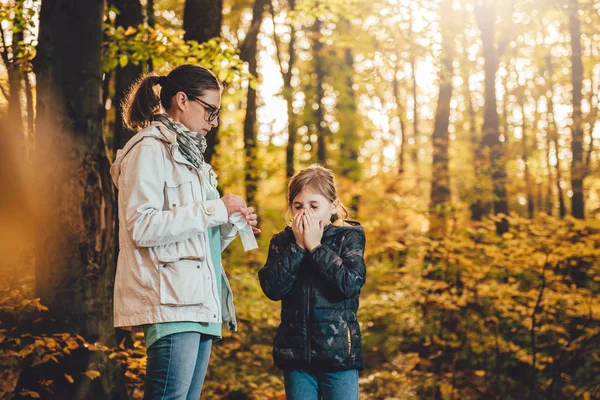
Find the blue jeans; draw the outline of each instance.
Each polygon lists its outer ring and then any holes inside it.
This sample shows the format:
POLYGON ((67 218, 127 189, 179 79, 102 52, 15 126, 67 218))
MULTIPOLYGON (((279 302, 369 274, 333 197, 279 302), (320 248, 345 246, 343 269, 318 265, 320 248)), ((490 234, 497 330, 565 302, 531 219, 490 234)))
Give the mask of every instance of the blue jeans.
POLYGON ((284 370, 284 380, 286 396, 288 400, 318 400, 322 398, 324 400, 358 400, 358 370, 353 370, 330 372, 321 372, 302 369, 284 370))
POLYGON ((183 332, 169 335, 158 340, 147 349, 147 364, 145 385, 144 400, 199 400, 209 361, 212 342, 212 335, 203 335, 197 332, 183 332))

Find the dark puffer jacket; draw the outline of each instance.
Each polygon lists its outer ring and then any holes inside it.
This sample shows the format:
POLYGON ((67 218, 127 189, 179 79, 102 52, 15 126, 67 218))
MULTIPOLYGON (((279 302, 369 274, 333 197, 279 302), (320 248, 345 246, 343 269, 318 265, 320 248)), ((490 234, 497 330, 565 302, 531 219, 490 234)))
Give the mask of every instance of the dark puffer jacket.
POLYGON ((273 354, 275 365, 282 369, 291 368, 311 368, 324 371, 337 371, 363 368, 362 343, 357 316, 360 290, 364 283, 366 271, 363 257, 365 242, 364 230, 357 222, 345 221, 353 226, 342 226, 328 225, 324 230, 322 244, 310 252, 298 246, 290 227, 272 237, 266 264, 258 273, 263 292, 272 300, 282 300, 281 323, 274 340, 273 354))

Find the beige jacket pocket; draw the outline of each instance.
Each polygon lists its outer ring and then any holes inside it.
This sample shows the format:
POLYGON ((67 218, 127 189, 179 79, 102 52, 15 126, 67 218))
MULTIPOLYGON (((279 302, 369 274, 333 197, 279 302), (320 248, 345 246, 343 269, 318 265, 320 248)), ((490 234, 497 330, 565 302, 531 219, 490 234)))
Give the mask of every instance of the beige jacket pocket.
POLYGON ((190 258, 166 259, 159 260, 159 277, 160 303, 164 305, 173 305, 177 306, 190 305, 199 305, 204 303, 207 296, 204 257, 188 257, 190 258))
POLYGON ((167 209, 171 209, 185 205, 194 203, 196 201, 196 197, 193 190, 193 185, 191 181, 180 181, 175 180, 175 181, 165 186, 166 200, 168 205, 167 209))

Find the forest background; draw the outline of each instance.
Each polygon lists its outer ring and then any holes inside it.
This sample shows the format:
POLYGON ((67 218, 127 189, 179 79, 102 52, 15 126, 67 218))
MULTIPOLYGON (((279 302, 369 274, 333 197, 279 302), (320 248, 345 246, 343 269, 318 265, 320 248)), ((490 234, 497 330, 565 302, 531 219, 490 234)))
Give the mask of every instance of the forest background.
POLYGON ((69 0, 0 0, 0 147, 2 152, 0 174, 0 398, 108 399, 141 398, 146 361, 142 336, 114 330, 112 323, 112 289, 118 248, 115 189, 107 172, 116 151, 134 134, 123 127, 119 105, 126 89, 141 73, 163 73, 184 62, 210 67, 225 84, 220 125, 208 135, 209 147, 206 157, 218 173, 221 192, 242 194, 258 210, 262 231, 259 249, 245 254, 237 241, 226 250, 224 260, 236 297, 240 329, 215 344, 203 395, 205 399, 285 399, 281 374, 271 363, 271 344, 278 322, 279 304, 265 299, 256 280, 271 236, 285 226, 287 178, 305 166, 318 162, 336 171, 341 197, 367 231, 367 282, 361 293, 360 317, 366 366, 360 377, 361 399, 600 399, 600 59, 600 2, 591 0, 69 0))

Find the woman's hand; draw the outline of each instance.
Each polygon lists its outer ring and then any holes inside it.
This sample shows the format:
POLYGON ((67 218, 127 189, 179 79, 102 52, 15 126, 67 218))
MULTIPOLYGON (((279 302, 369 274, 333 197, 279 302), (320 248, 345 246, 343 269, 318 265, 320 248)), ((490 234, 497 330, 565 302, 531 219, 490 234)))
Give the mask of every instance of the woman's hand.
POLYGON ((254 234, 258 234, 262 231, 256 227, 258 223, 257 218, 257 214, 254 213, 255 209, 252 207, 248 207, 247 209, 248 215, 247 213, 246 218, 248 223, 252 228, 254 234))
POLYGON ((248 217, 248 210, 244 198, 240 196, 232 194, 227 194, 220 198, 224 203, 227 210, 228 216, 236 212, 240 212, 244 217, 248 217))
POLYGON ((323 235, 323 230, 322 221, 315 218, 315 214, 313 210, 308 210, 305 214, 303 218, 303 222, 304 226, 303 235, 304 242, 307 250, 311 251, 319 245, 321 244, 321 240, 323 235))
POLYGON ((305 212, 304 208, 297 213, 292 222, 292 228, 296 241, 297 245, 304 249, 305 249, 304 238, 304 232, 303 219, 305 212))

